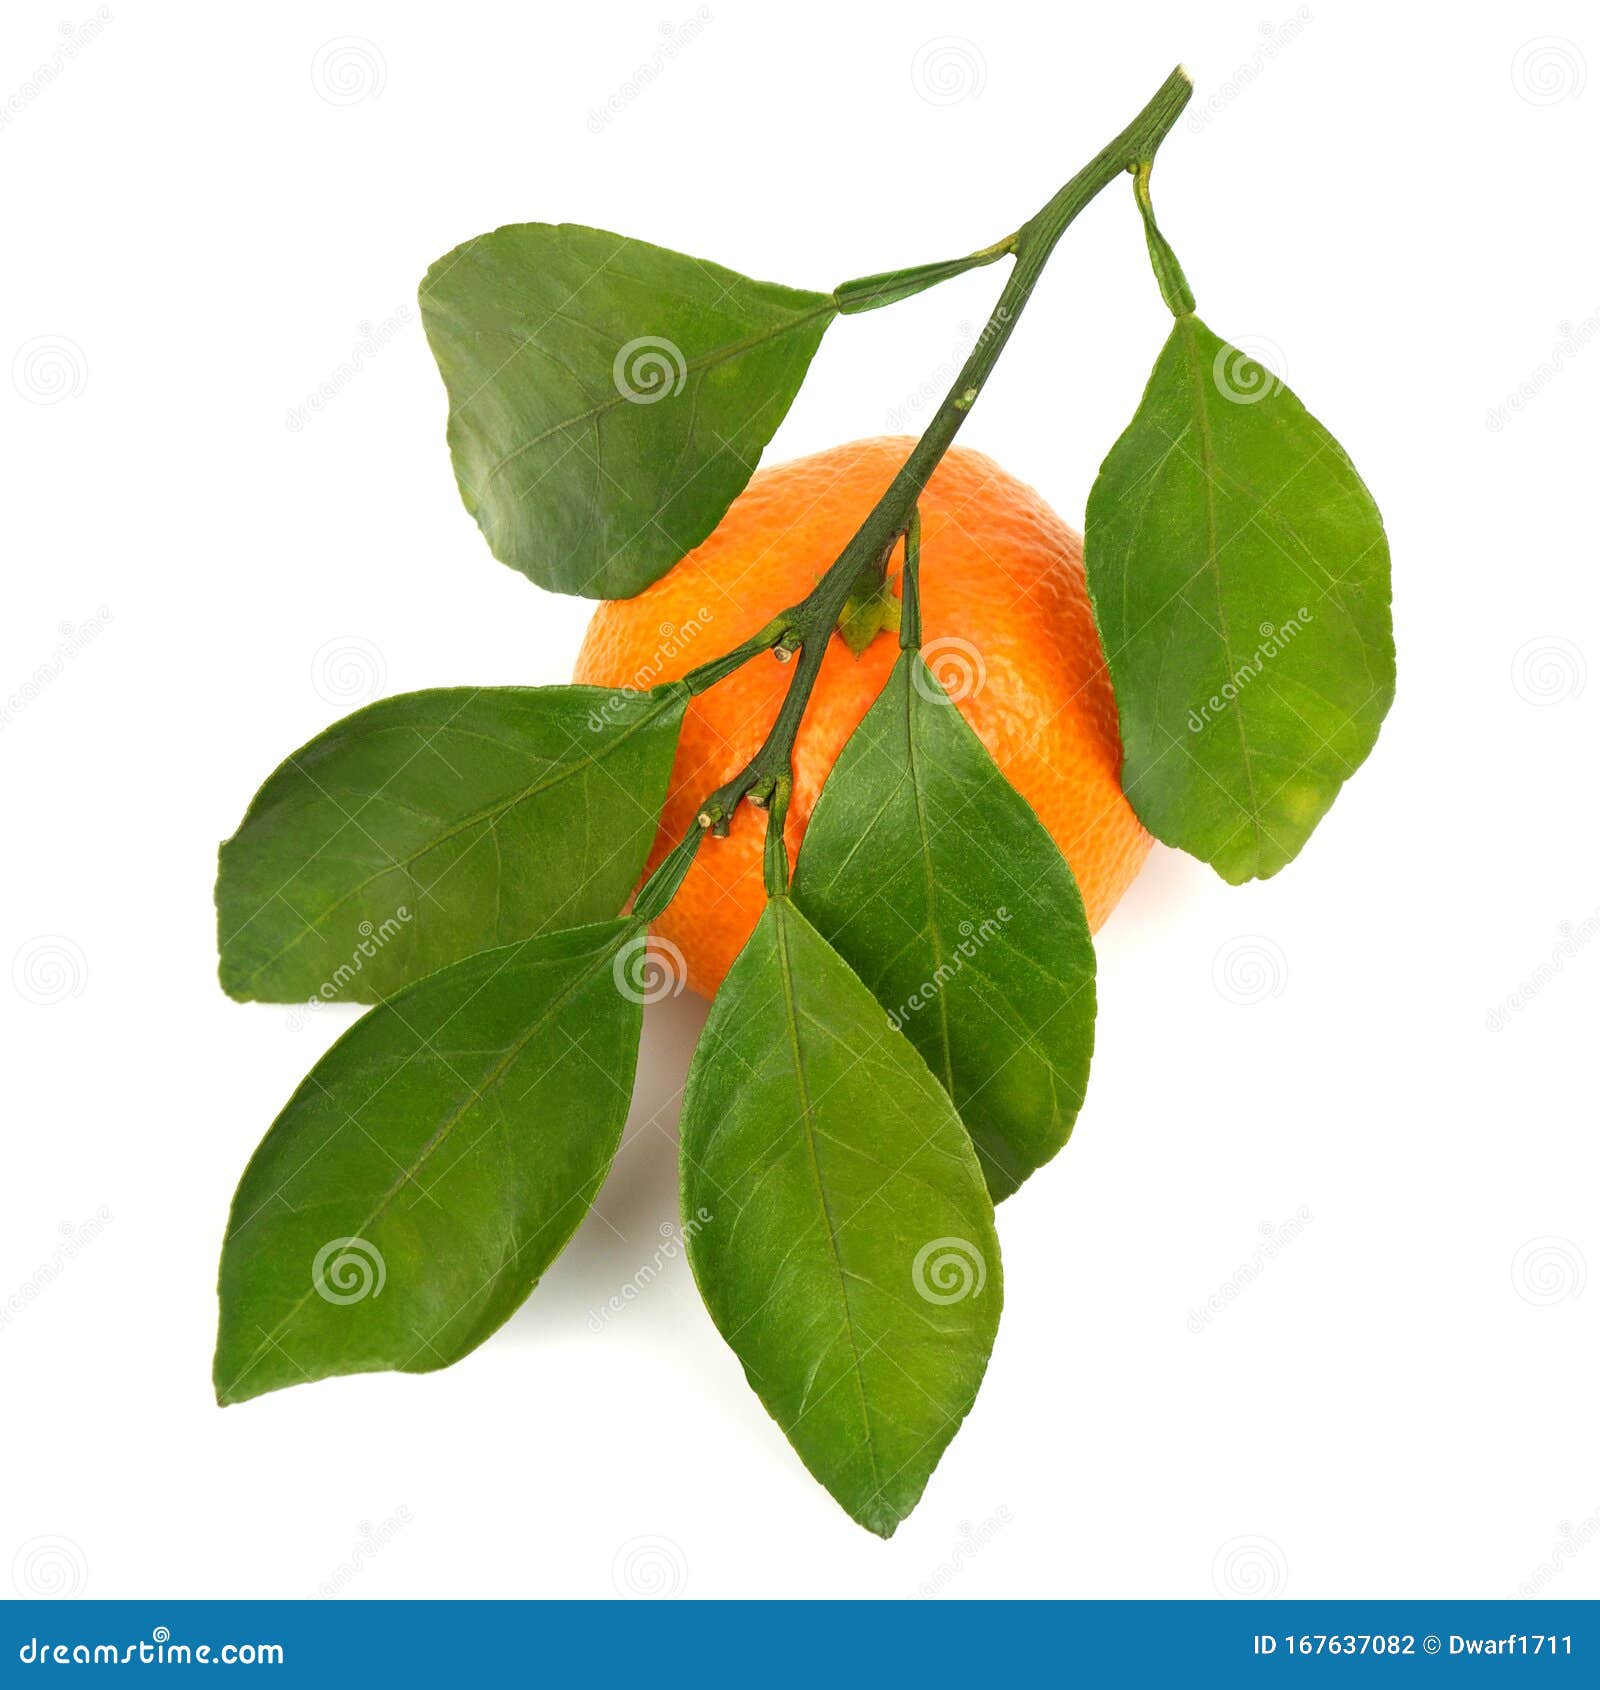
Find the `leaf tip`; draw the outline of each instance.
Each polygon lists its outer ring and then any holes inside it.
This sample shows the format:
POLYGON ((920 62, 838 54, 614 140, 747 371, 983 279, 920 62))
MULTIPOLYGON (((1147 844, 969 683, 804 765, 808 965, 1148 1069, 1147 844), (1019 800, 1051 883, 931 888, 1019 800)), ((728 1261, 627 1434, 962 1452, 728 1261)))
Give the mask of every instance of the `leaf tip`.
MULTIPOLYGON (((290 1381, 262 1379, 252 1363, 247 1363, 239 1370, 225 1376, 220 1349, 213 1365, 213 1391, 217 1406, 221 1409, 239 1405, 279 1388, 290 1381)), ((306 1375, 306 1383, 314 1376, 306 1375)))
POLYGON ((213 1372, 213 1390, 217 1407, 224 1408, 237 1405, 247 1399, 249 1393, 241 1391, 237 1380, 225 1381, 218 1365, 213 1372))
POLYGON ((231 1349, 225 1334, 219 1334, 212 1366, 212 1386, 217 1407, 223 1408, 239 1405, 274 1388, 272 1383, 251 1382, 254 1365, 251 1361, 241 1359, 236 1351, 231 1349))
POLYGON ((881 1497, 876 1497, 864 1508, 853 1516, 860 1525, 884 1541, 891 1539, 905 1516, 893 1508, 881 1497))

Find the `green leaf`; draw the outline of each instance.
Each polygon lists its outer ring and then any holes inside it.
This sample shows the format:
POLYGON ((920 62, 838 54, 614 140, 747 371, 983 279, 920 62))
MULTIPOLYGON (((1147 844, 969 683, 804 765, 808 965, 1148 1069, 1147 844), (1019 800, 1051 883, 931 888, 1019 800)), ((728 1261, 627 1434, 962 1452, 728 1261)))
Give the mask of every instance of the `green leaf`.
POLYGON ((773 897, 717 996, 690 1071, 682 1114, 682 1193, 692 1267, 710 1312, 757 1393, 812 1472, 859 1523, 887 1538, 915 1505, 937 1460, 972 1404, 993 1342, 1001 1305, 1000 1260, 991 1204, 969 1141, 945 1093, 856 977, 786 897, 773 897))
POLYGON ((1094 1034, 1095 957, 1082 902, 1067 863, 1025 799, 1009 783, 919 655, 904 651, 884 689, 841 752, 808 825, 796 870, 793 898, 915 1045, 954 1102, 975 1144, 991 1194, 998 1202, 1065 1144, 1085 1092, 1094 1034))
POLYGON ((248 1164, 233 1203, 219 1276, 220 1320, 214 1378, 222 1404, 328 1376, 379 1370, 432 1371, 457 1360, 484 1340, 521 1304, 580 1223, 614 1157, 628 1109, 642 1016, 640 995, 623 978, 631 947, 642 944, 641 922, 617 920, 489 951, 440 971, 367 1014, 328 1051, 293 1096, 248 1164))
POLYGON ((656 831, 688 693, 677 683, 648 693, 582 687, 439 689, 385 699, 339 722, 291 756, 262 786, 235 835, 220 848, 217 899, 222 984, 235 999, 277 1001, 320 999, 371 1002, 477 951, 616 915, 635 885, 656 831))
POLYGON ((747 481, 797 391, 824 332, 838 310, 834 297, 758 282, 718 265, 619 235, 575 225, 515 224, 466 242, 432 266, 419 289, 423 322, 451 400, 448 434, 458 485, 496 557, 552 590, 594 597, 637 595, 708 535, 747 481))
POLYGON ((1341 447, 1276 377, 1187 314, 1176 320, 1132 422, 1108 455, 1089 498, 1085 533, 1088 581, 1117 696, 1125 754, 1123 787, 1154 836, 1208 861, 1230 882, 1269 876, 1293 859, 1376 739, 1395 689, 1388 549, 1378 509, 1341 447))

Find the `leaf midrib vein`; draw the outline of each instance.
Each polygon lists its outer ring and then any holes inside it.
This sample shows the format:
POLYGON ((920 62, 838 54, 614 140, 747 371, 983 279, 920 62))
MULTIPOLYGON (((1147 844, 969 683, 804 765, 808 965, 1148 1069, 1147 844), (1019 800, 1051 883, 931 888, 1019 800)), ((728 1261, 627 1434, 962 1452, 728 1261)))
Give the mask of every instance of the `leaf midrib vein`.
MULTIPOLYGON (((904 718, 907 766, 917 819, 919 851, 923 872, 926 907, 925 927, 933 957, 932 978, 938 980, 945 965, 946 955, 938 918, 936 879, 934 875, 925 795, 918 770, 915 742, 914 719, 916 689, 911 667, 922 660, 914 653, 907 653, 903 662, 905 707, 904 718)), ((947 1094, 954 1097, 955 1089, 948 1006, 942 986, 935 994, 938 1015, 939 1047, 944 1087, 947 1094)))
POLYGON ((823 1181, 817 1148, 813 1104, 805 1072, 785 910, 786 898, 775 898, 772 903, 779 954, 779 970, 784 1002, 785 1024, 801 1107, 801 1119, 810 1158, 810 1163, 837 1279, 845 1331, 851 1354, 851 1373, 855 1384, 875 1499, 887 1508, 863 1377, 861 1352, 855 1330, 837 1230, 823 1181))
MULTIPOLYGON (((1182 326, 1189 370, 1194 387, 1198 440, 1204 484, 1207 524, 1207 560, 1213 584, 1227 677, 1236 672, 1223 600, 1219 549, 1220 531, 1215 492, 1215 479, 1218 467, 1196 342, 1197 320, 1191 312, 1178 320, 1182 326)), ((1241 761, 1250 800, 1250 818, 1256 841, 1256 860, 1261 862, 1264 846, 1259 800, 1256 790, 1240 698, 1233 712, 1241 746, 1241 761)))

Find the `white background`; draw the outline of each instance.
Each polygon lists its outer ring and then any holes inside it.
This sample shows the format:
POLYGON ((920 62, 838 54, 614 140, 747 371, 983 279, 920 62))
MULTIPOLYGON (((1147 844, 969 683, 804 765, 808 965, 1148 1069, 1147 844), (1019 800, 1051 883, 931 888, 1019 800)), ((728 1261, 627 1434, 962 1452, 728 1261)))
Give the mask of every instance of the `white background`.
MULTIPOLYGON (((1594 1097, 1600 593, 1594 514, 1600 286, 1593 190, 1600 125, 1600 22, 1582 5, 1314 5, 1139 6, 742 4, 613 5, 114 6, 87 40, 88 0, 13 0, 1 18, 0 298, 5 854, 0 953, 8 1159, 0 1200, 4 1449, 0 1582, 108 1596, 347 1595, 910 1595, 932 1580, 948 1595, 1593 1595, 1600 1591, 1600 1453, 1596 1425, 1600 1153, 1594 1097), (378 690, 565 680, 587 613, 493 562, 457 500, 443 442, 445 400, 417 322, 413 289, 429 261, 468 236, 518 218, 591 221, 804 287, 972 248, 1008 232, 1128 119, 1180 57, 1199 86, 1156 171, 1160 214, 1213 325, 1274 364, 1349 448, 1384 508, 1394 556, 1400 694, 1376 752, 1289 871, 1239 891, 1161 848, 1100 939, 1101 1021, 1091 1096, 1068 1151, 1001 1210, 1008 1306, 983 1393, 913 1517, 887 1546, 852 1526, 798 1464, 706 1319, 681 1258, 597 1334, 589 1315, 656 1255, 673 1209, 676 1094, 703 1011, 686 997, 650 1013, 630 1139, 592 1220, 508 1329, 448 1373, 335 1380, 220 1412, 209 1387, 215 1262, 232 1184, 277 1107, 349 1016, 230 1004, 214 983, 213 851, 280 756, 378 690), (348 382, 335 375, 368 333, 386 342, 348 382), (328 383, 334 396, 295 429, 289 416, 328 383)), ((1130 195, 1115 188, 1072 229, 965 434, 1078 522, 1099 459, 1130 414, 1165 328, 1130 195)), ((923 421, 1000 282, 994 270, 832 329, 769 460, 923 421)))

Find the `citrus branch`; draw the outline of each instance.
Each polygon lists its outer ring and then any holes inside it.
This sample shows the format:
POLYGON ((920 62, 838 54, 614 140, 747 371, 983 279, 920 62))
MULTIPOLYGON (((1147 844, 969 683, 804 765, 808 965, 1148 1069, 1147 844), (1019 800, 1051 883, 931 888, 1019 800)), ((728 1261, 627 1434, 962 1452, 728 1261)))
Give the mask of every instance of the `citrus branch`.
MULTIPOLYGON (((952 442, 995 366, 1058 240, 1085 207, 1123 172, 1135 172, 1137 188, 1147 192, 1148 170, 1157 150, 1191 97, 1192 83, 1183 67, 1176 67, 1138 115, 1014 234, 967 259, 897 274, 922 281, 936 271, 950 274, 1009 255, 1016 260, 995 308, 944 401, 890 485, 845 548, 806 598, 778 616, 750 641, 685 677, 692 693, 701 691, 764 649, 800 656, 794 676, 766 740, 742 770, 707 798, 697 816, 697 830, 725 838, 735 809, 745 798, 764 806, 792 781, 792 750, 834 629, 853 589, 870 568, 883 569, 911 523, 919 495, 952 442)), ((896 292, 888 276, 845 285, 881 303, 896 292)), ((660 869, 640 896, 659 897, 660 869)), ((661 867, 665 870, 683 850, 692 855, 688 839, 661 867)))

